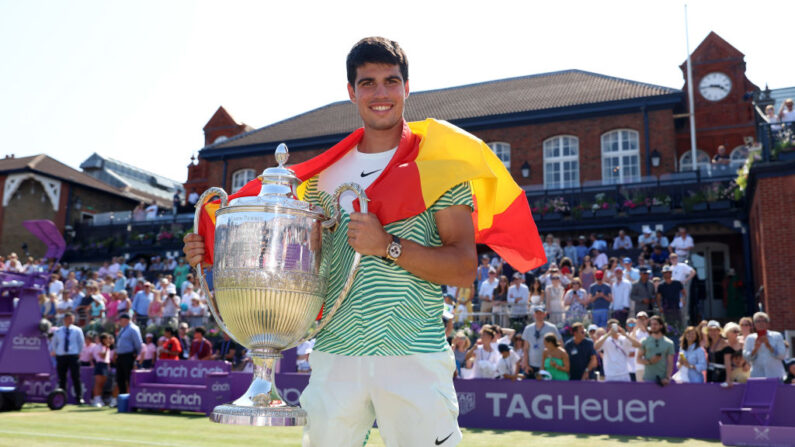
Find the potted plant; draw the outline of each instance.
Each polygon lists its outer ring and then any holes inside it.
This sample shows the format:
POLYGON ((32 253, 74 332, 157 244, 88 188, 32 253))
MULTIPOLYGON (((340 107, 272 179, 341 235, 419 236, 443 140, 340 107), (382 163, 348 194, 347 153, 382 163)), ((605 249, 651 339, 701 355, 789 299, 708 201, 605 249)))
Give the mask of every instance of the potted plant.
POLYGON ((660 193, 656 195, 652 198, 650 210, 653 213, 666 213, 670 212, 671 208, 671 199, 670 195, 660 193))
POLYGON ((642 215, 648 213, 648 206, 646 198, 641 194, 637 192, 623 202, 622 207, 629 215, 642 215))
POLYGON ((707 204, 705 196, 702 191, 699 190, 694 192, 691 191, 682 201, 683 203, 683 207, 686 212, 701 211, 707 210, 707 204))
POLYGON ((614 217, 617 213, 615 205, 615 201, 604 193, 600 193, 595 195, 595 202, 593 206, 594 214, 595 217, 614 217))
POLYGON ((557 197, 552 200, 546 207, 548 212, 544 214, 544 220, 558 220, 562 218, 564 214, 568 214, 570 211, 570 207, 567 201, 562 197, 557 197))

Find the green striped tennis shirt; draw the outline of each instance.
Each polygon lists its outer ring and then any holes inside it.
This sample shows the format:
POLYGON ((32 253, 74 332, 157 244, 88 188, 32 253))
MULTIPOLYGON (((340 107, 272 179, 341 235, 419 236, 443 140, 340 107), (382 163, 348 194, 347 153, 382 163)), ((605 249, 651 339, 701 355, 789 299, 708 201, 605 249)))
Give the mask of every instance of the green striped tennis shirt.
MULTIPOLYGON (((362 256, 359 270, 349 293, 338 311, 316 338, 314 349, 333 354, 365 356, 369 355, 390 356, 440 352, 446 349, 447 345, 442 322, 443 302, 441 286, 422 279, 379 256, 362 256)), ((385 231, 398 237, 429 247, 437 247, 442 245, 434 215, 438 211, 453 205, 464 205, 473 208, 472 194, 468 183, 462 183, 450 189, 425 211, 415 216, 385 225, 385 231)), ((348 243, 347 232, 349 214, 342 209, 339 225, 331 236, 331 257, 329 282, 325 302, 325 310, 331 309, 345 283, 355 252, 348 243)), ((318 177, 309 180, 304 198, 309 202, 321 206, 330 216, 334 197, 318 188, 318 177)))

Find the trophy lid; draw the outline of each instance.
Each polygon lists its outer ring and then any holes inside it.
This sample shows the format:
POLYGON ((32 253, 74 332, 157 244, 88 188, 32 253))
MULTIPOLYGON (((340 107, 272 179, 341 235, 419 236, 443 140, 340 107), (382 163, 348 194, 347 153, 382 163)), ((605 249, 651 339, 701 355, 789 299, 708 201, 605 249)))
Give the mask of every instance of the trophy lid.
POLYGON ((265 169, 258 178, 262 183, 262 188, 257 196, 240 197, 231 201, 229 206, 236 205, 271 205, 294 209, 307 210, 311 208, 308 203, 298 200, 297 195, 297 189, 301 182, 292 170, 284 167, 289 157, 288 150, 286 144, 280 143, 275 152, 275 156, 278 166, 265 169))

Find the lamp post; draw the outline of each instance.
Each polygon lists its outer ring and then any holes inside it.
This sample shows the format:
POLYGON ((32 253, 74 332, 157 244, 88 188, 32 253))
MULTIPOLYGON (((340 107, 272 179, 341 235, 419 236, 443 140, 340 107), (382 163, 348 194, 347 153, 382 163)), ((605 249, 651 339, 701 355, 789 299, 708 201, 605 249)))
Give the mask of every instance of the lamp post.
POLYGON ((521 167, 521 174, 523 178, 529 178, 531 171, 531 167, 527 161, 525 161, 521 167))
POLYGON ((651 162, 653 167, 658 167, 660 166, 661 158, 661 154, 655 149, 651 154, 651 162))

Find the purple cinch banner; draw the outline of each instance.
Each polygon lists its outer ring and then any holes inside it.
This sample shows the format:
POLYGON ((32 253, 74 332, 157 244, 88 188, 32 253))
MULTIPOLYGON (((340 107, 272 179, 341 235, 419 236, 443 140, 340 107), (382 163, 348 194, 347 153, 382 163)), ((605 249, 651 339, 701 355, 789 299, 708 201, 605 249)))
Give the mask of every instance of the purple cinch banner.
MULTIPOLYGON (((459 423, 461 427, 474 428, 640 436, 679 437, 720 439, 719 422, 727 423, 721 412, 721 408, 737 408, 742 400, 744 384, 725 389, 717 384, 673 384, 663 388, 651 383, 637 383, 529 381, 516 382, 482 379, 455 381, 459 404, 459 423)), ((771 425, 795 427, 795 387, 781 384, 778 389, 771 425)), ((286 401, 295 405, 309 378, 307 374, 283 373, 276 375, 276 383, 286 401)), ((243 381, 243 390, 251 378, 251 374, 231 373, 232 381, 243 381)), ((754 424, 749 420, 741 423, 754 424)))

